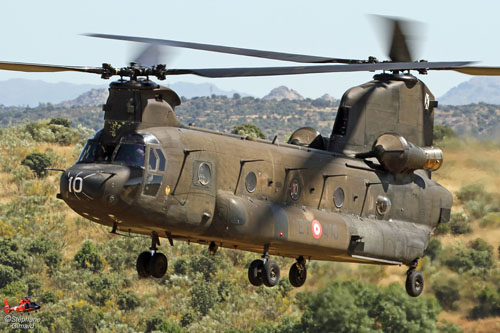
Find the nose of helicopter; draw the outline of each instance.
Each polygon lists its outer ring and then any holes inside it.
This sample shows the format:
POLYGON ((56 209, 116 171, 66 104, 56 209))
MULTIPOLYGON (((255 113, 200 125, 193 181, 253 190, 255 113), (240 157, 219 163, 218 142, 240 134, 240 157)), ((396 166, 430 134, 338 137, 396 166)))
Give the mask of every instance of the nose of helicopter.
POLYGON ((131 173, 129 167, 121 165, 82 164, 81 164, 78 164, 65 171, 61 177, 60 184, 60 197, 68 203, 77 203, 87 208, 91 205, 93 209, 101 207, 104 203, 106 206, 115 205, 122 193, 131 173))

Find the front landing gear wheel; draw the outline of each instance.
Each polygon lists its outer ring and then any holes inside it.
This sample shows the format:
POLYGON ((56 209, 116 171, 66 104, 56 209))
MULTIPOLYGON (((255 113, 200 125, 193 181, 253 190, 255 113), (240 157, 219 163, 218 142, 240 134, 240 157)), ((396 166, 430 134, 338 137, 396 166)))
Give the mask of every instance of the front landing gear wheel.
POLYGON ((289 276, 290 284, 294 287, 300 287, 305 283, 307 276, 307 270, 305 266, 299 265, 298 263, 294 263, 291 267, 289 272, 289 276), (302 268, 298 267, 302 266, 302 268))
POLYGON ((264 285, 268 287, 272 287, 278 284, 280 276, 280 269, 277 263, 268 260, 263 266, 263 267, 261 271, 261 275, 262 283, 264 283, 264 285))
POLYGON ((146 278, 150 276, 151 275, 150 268, 150 264, 152 256, 150 252, 144 251, 146 252, 143 252, 139 255, 137 260, 136 265, 137 272, 140 278, 146 278))
POLYGON ((250 283, 254 286, 260 286, 262 285, 261 272, 264 265, 263 261, 259 259, 258 260, 254 260, 250 265, 248 271, 248 276, 250 283))
POLYGON ((153 277, 158 278, 162 278, 165 274, 167 270, 168 266, 168 261, 165 255, 161 253, 157 252, 151 257, 149 264, 149 271, 153 277))
POLYGON ((424 287, 424 279, 422 273, 418 271, 414 270, 410 270, 407 274, 406 284, 405 284, 407 292, 409 296, 415 297, 419 296, 422 292, 424 287))

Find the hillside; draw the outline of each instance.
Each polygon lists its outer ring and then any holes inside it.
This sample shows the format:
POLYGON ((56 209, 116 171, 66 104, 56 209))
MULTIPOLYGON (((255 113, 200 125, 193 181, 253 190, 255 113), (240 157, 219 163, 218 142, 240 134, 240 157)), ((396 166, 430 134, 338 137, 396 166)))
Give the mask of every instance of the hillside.
POLYGON ((455 105, 465 105, 473 103, 479 103, 500 104, 500 78, 496 77, 474 77, 452 88, 442 96, 438 98, 440 104, 455 105))
MULTIPOLYGON (((202 125, 207 128, 224 132, 230 132, 233 127, 242 123, 251 122, 262 128, 266 136, 271 139, 276 135, 284 139, 299 127, 310 126, 317 128, 325 137, 330 135, 339 101, 334 99, 327 95, 316 99, 298 99, 294 100, 286 99, 263 99, 236 95, 232 97, 221 96, 182 98, 182 103, 175 111, 183 124, 193 123, 198 126, 202 125)), ((72 120, 74 124, 79 124, 97 130, 103 126, 103 118, 102 105, 106 100, 107 92, 103 90, 90 90, 75 99, 58 104, 40 104, 36 107, 10 107, 0 106, 0 126, 6 127, 37 120, 64 117, 72 120)), ((435 123, 452 127, 459 135, 484 139, 498 139, 500 134, 500 105, 494 105, 481 103, 457 106, 440 105, 435 111, 435 123)))
MULTIPOLYGON (((162 249, 169 257, 169 271, 164 279, 138 279, 134 267, 137 254, 149 247, 151 241, 146 237, 123 237, 110 235, 109 229, 82 219, 54 196, 58 191, 59 173, 51 173, 48 178, 40 179, 19 163, 31 152, 43 152, 52 158, 54 168, 68 168, 78 156, 85 133, 72 129, 71 145, 59 145, 43 129, 46 123, 34 126, 2 129, 0 137, 0 249, 0 295, 34 295, 43 309, 33 315, 42 317, 39 332, 74 332, 105 331, 128 332, 160 330, 171 332, 249 332, 291 332, 314 331, 314 327, 325 320, 332 325, 359 327, 398 327, 397 331, 425 331, 458 332, 456 325, 468 332, 493 332, 500 326, 500 265, 498 249, 500 244, 500 169, 500 146, 496 143, 456 140, 442 142, 445 154, 444 167, 433 176, 455 193, 455 204, 451 222, 439 229, 426 258, 422 262, 422 270, 426 278, 425 294, 416 299, 409 298, 404 290, 405 268, 347 264, 313 261, 308 263, 308 282, 301 289, 292 289, 287 278, 287 269, 293 261, 282 258, 275 258, 282 268, 282 280, 277 288, 259 288, 248 286, 246 266, 256 255, 228 249, 219 250, 216 256, 209 256, 206 247, 175 241, 173 248, 162 238, 162 249), (484 239, 487 243, 474 241, 478 238, 484 239)), ((0 330, 7 330, 8 325, 1 320, 0 330)))

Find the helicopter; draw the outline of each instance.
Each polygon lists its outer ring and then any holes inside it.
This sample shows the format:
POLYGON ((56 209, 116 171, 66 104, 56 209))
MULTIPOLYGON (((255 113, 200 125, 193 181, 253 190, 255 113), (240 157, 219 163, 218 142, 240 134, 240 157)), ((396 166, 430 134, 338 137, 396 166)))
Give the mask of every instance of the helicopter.
POLYGON ((120 69, 104 63, 101 67, 67 66, 9 62, 0 62, 0 69, 30 72, 54 72, 71 71, 98 74, 105 80, 117 75, 121 78, 109 85, 109 96, 104 107, 104 127, 88 140, 75 164, 62 172, 58 197, 85 219, 110 227, 113 234, 143 234, 151 237, 151 247, 138 255, 136 266, 139 277, 163 278, 168 268, 168 258, 158 250, 161 238, 166 238, 172 247, 177 240, 207 245, 210 253, 215 254, 219 247, 254 252, 262 256, 249 264, 248 279, 253 286, 275 286, 280 278, 280 268, 271 256, 291 257, 297 261, 288 270, 291 286, 301 287, 307 279, 307 259, 369 264, 408 266, 405 286, 410 297, 420 296, 424 287, 424 277, 417 268, 436 226, 449 221, 453 198, 449 191, 431 179, 431 174, 443 164, 443 152, 433 145, 433 111, 438 104, 428 87, 409 71, 425 74, 434 70, 450 70, 472 75, 500 75, 500 68, 472 66, 470 61, 415 61, 409 49, 403 21, 392 18, 393 30, 388 61, 379 61, 373 56, 365 60, 324 57, 150 38, 97 34, 88 36, 143 43, 147 45, 145 56, 161 45, 308 64, 299 66, 243 68, 172 69, 158 63, 146 65, 136 61, 120 69), (223 133, 181 124, 174 111, 182 101, 174 91, 148 79, 152 77, 163 80, 172 75, 195 75, 212 78, 351 72, 356 71, 381 71, 371 81, 349 89, 342 96, 330 138, 324 137, 311 127, 298 128, 286 143, 223 133))
POLYGON ((4 297, 4 301, 5 305, 4 308, 5 313, 9 314, 9 313, 13 311, 25 313, 32 312, 39 310, 42 307, 36 303, 31 301, 29 296, 26 296, 21 298, 18 305, 13 307, 9 306, 9 304, 6 297, 5 299, 4 297))

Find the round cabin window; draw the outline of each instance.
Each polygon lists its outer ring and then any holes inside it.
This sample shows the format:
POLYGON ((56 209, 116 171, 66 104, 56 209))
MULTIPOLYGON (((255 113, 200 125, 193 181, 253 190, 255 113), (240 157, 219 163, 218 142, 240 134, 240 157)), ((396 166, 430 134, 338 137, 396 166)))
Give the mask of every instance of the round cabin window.
POLYGON ((204 163, 201 163, 198 169, 198 179, 200 184, 204 186, 208 185, 211 179, 211 171, 210 167, 207 163, 203 162, 204 163))
POLYGON ((334 192, 334 194, 333 198, 335 207, 340 208, 342 207, 344 202, 345 196, 344 191, 341 187, 337 187, 334 192))
POLYGON ((383 215, 387 213, 390 209, 391 205, 391 203, 390 199, 384 196, 380 196, 377 198, 376 205, 376 209, 378 213, 378 214, 383 215))
POLYGON ((255 191, 257 183, 257 178, 254 172, 252 171, 250 171, 245 178, 245 185, 248 192, 251 193, 255 191))
POLYGON ((300 196, 301 192, 301 187, 299 182, 297 179, 293 179, 290 183, 289 188, 290 197, 294 200, 298 200, 300 196))

